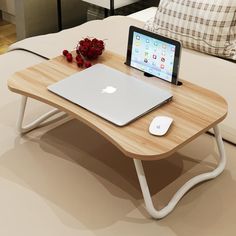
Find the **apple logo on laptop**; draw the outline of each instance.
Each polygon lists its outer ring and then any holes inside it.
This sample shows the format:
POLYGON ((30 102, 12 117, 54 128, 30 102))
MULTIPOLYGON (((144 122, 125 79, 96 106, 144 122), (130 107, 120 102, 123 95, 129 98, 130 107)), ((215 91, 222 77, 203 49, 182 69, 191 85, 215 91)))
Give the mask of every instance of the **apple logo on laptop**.
POLYGON ((107 86, 106 88, 102 89, 102 93, 106 93, 111 94, 115 92, 116 92, 117 89, 115 87, 111 86, 107 86))

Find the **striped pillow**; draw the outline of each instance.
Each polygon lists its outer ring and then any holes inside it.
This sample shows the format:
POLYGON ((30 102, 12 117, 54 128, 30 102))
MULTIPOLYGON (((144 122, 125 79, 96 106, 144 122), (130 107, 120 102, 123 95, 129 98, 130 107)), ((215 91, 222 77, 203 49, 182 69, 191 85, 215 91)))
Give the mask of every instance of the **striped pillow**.
POLYGON ((236 0, 161 0, 158 8, 155 17, 146 23, 145 28, 150 31, 181 41, 183 46, 184 47, 225 58, 236 60, 236 0))

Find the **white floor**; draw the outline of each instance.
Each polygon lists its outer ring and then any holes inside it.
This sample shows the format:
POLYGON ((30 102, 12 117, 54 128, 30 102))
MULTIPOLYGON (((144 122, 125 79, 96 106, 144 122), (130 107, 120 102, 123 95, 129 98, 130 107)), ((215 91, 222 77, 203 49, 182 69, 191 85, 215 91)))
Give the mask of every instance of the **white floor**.
MULTIPOLYGON (((187 236, 236 235, 236 201, 236 161, 235 157, 236 147, 225 143, 228 161, 226 170, 218 178, 199 185, 187 193, 170 215, 160 221, 152 220, 146 212, 137 179, 132 160, 128 158, 102 137, 76 120, 73 120, 33 131, 25 136, 21 137, 15 131, 13 125, 16 119, 17 111, 5 105, 6 114, 1 116, 0 161, 0 235, 9 236, 33 236, 98 235, 144 235, 187 236)), ((155 203, 159 208, 167 203, 172 195, 180 185, 192 176, 214 168, 217 156, 216 147, 213 137, 203 134, 200 138, 188 145, 177 154, 166 159, 154 162, 145 162, 145 168, 155 203)))

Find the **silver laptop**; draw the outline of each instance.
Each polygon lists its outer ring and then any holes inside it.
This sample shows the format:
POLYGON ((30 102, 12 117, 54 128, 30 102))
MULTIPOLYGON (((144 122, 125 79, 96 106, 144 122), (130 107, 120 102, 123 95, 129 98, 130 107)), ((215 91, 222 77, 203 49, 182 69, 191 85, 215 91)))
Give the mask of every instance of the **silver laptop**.
POLYGON ((77 73, 49 86, 48 89, 52 92, 78 105, 115 124, 119 126, 123 126, 168 101, 172 99, 172 94, 169 92, 149 84, 134 77, 125 74, 119 71, 102 64, 96 64, 96 65, 77 73))

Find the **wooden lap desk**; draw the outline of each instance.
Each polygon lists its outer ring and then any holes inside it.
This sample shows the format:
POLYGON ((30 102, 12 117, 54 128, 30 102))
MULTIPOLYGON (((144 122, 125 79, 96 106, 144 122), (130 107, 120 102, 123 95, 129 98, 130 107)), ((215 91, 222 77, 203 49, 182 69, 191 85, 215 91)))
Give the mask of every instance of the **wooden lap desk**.
POLYGON ((83 122, 109 140, 129 158, 133 158, 147 210, 151 216, 157 219, 164 217, 172 211, 178 202, 187 191, 195 185, 203 181, 214 178, 220 174, 225 167, 226 159, 223 144, 218 125, 227 115, 227 104, 223 98, 214 92, 208 90, 183 80, 183 86, 176 86, 156 78, 145 78, 141 72, 124 65, 125 58, 106 51, 97 62, 102 63, 126 73, 134 76, 139 80, 144 80, 172 92, 174 97, 172 101, 156 109, 126 126, 119 127, 60 97, 48 91, 47 86, 67 77, 80 70, 75 63, 68 63, 62 55, 58 57, 15 73, 8 81, 8 87, 12 91, 23 95, 18 123, 19 132, 24 133, 30 131, 46 121, 50 117, 59 111, 63 111, 69 114, 73 117, 83 122), (160 210, 155 209, 150 193, 141 161, 152 161, 161 159, 167 157, 178 150, 185 145, 210 129, 214 129, 215 136, 219 151, 220 160, 218 166, 212 172, 201 174, 192 178, 179 189, 168 204, 160 210), (22 127, 23 119, 28 96, 50 105, 56 108, 25 127, 22 127), (165 136, 159 137, 151 135, 148 131, 149 125, 153 118, 158 115, 164 115, 172 117, 174 121, 169 131, 165 136))

